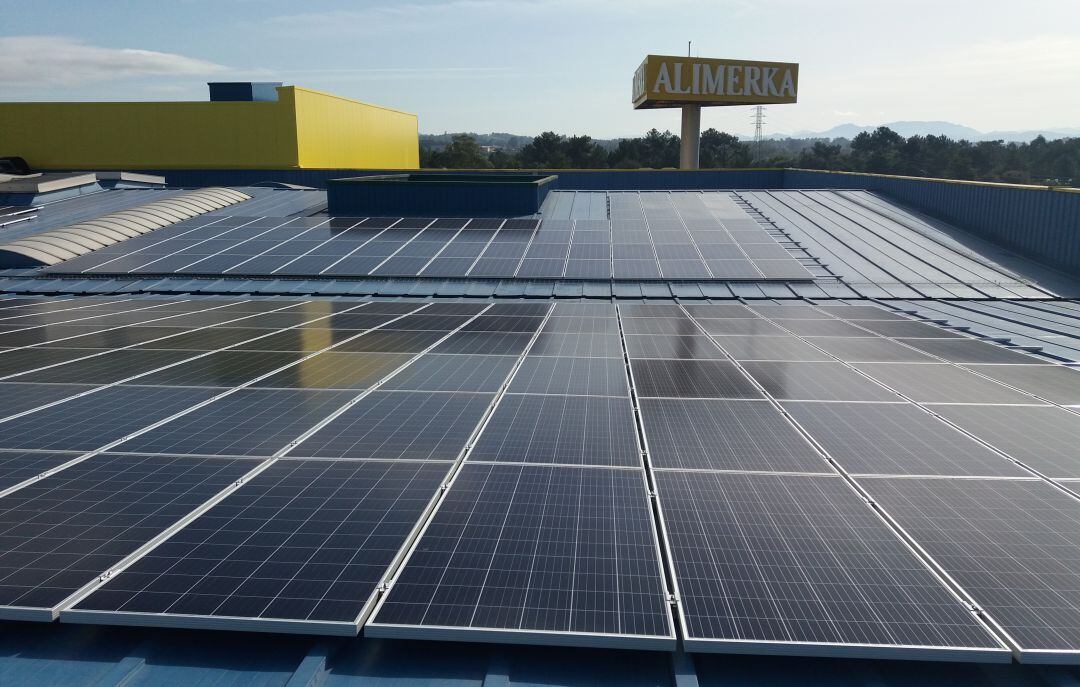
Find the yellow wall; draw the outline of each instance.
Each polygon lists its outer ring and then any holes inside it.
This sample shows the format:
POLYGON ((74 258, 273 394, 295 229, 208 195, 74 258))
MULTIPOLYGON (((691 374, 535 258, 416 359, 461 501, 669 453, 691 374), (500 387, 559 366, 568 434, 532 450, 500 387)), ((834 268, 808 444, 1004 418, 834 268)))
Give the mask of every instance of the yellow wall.
POLYGON ((21 155, 35 169, 153 169, 208 168, 273 169, 304 167, 383 168, 418 168, 417 116, 293 87, 281 87, 278 102, 138 102, 116 103, 0 103, 0 155, 21 155))
POLYGON ((296 105, 299 166, 303 168, 348 168, 359 167, 393 169, 419 169, 418 119, 415 115, 301 88, 294 87, 296 105))

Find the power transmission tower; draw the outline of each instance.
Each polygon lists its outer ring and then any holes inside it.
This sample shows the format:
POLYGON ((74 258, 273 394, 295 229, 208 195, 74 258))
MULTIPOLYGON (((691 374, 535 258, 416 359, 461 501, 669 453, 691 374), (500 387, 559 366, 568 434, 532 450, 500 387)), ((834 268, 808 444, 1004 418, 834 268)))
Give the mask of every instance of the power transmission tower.
POLYGON ((752 119, 755 125, 754 140, 754 156, 756 160, 761 158, 763 137, 763 128, 765 116, 765 108, 761 105, 756 105, 753 110, 752 119))

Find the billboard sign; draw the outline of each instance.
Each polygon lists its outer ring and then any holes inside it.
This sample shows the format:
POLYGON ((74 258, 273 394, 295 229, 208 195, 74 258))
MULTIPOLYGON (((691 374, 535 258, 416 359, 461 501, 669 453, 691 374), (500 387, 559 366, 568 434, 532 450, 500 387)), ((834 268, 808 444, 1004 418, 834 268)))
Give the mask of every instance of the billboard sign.
POLYGON ((635 73, 633 83, 633 105, 635 109, 678 107, 686 105, 721 106, 795 103, 797 99, 798 79, 798 63, 788 63, 648 55, 635 73))

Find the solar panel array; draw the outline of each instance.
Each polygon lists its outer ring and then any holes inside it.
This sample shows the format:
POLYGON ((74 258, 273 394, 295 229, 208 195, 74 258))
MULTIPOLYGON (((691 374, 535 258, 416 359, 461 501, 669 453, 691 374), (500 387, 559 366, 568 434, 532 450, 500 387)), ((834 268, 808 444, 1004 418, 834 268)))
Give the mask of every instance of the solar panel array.
POLYGON ((1077 371, 1013 349, 968 338, 868 305, 484 302, 107 299, 0 299, 0 616, 8 618, 339 634, 543 643, 672 649, 678 639, 695 651, 1007 660, 1011 649, 1025 660, 1076 661, 1080 654, 1080 563, 1074 531, 1080 516, 1080 407, 1076 406, 1077 371))
POLYGON ((391 218, 300 217, 215 217, 185 222, 116 244, 51 268, 50 274, 170 274, 247 276, 489 278, 604 280, 810 280, 813 275, 725 193, 612 193, 610 218, 592 219, 391 218))

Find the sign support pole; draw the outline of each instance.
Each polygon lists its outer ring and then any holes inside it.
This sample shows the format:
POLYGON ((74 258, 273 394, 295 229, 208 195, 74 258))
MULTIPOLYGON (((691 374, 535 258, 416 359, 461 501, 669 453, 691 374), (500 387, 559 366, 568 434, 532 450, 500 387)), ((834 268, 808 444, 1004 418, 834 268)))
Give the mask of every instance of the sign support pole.
POLYGON ((700 133, 700 127, 701 105, 696 105, 682 105, 681 138, 680 169, 699 169, 700 133))

